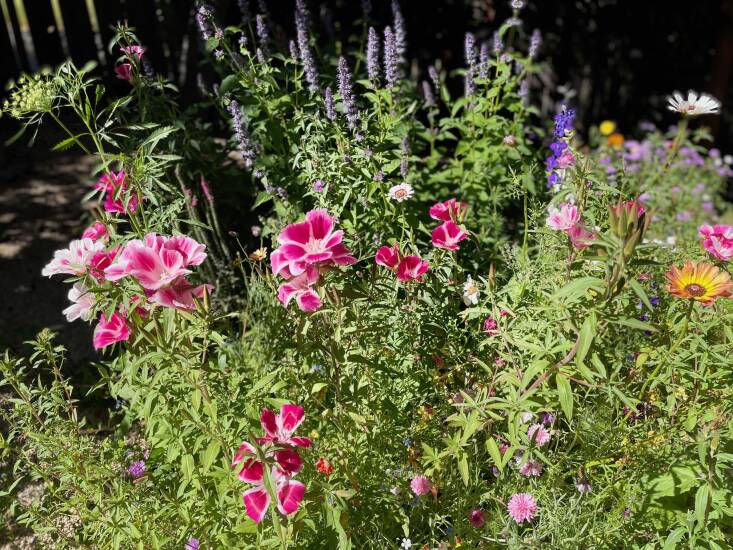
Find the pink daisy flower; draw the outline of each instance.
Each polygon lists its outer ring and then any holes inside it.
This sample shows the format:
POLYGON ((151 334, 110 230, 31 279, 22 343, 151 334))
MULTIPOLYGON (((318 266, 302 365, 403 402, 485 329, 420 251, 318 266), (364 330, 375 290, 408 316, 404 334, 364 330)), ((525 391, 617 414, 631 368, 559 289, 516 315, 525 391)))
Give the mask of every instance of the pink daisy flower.
POLYGON ((525 493, 517 493, 512 496, 507 506, 508 513, 516 523, 530 522, 533 519, 537 511, 537 504, 535 499, 531 494, 525 493))
POLYGON ((530 426, 527 431, 527 434, 531 441, 534 441, 535 444, 539 446, 543 446, 549 443, 551 436, 550 432, 540 423, 537 423, 530 426))

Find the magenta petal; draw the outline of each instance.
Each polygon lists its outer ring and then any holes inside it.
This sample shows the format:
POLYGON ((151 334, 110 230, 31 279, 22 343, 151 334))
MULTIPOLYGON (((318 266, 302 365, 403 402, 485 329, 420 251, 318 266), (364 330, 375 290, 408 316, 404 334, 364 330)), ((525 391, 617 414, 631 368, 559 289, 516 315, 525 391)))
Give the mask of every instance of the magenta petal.
POLYGON ((241 462, 248 456, 255 455, 256 453, 255 449, 250 443, 246 442, 242 442, 238 450, 235 454, 232 461, 232 467, 235 466, 241 462))
POLYGON ((262 463, 251 458, 245 462, 243 467, 238 475, 238 477, 241 481, 249 483, 261 483, 264 476, 264 468, 262 463))
POLYGON ((283 304, 286 308, 290 302, 295 295, 299 290, 289 283, 285 283, 280 285, 278 289, 278 300, 283 304))
POLYGON ((305 485, 302 483, 294 480, 286 479, 279 487, 277 493, 277 506, 279 511, 286 516, 296 512, 305 494, 305 485))
POLYGON ((302 260, 306 253, 304 246, 296 243, 288 243, 284 244, 278 249, 283 259, 289 262, 302 260))
POLYGON ((288 442, 296 446, 302 447, 309 448, 312 446, 312 442, 309 438, 303 437, 292 437, 288 442))
POLYGON ((303 461, 299 454, 294 449, 283 449, 275 452, 275 458, 282 471, 289 475, 294 475, 301 471, 303 465, 303 461))
POLYGON ((247 515, 257 523, 261 522, 270 504, 270 498, 265 489, 258 487, 256 487, 243 492, 243 500, 246 510, 247 515))
POLYGON ((288 225, 281 233, 278 237, 278 243, 285 244, 291 243, 304 245, 311 239, 311 225, 307 222, 297 223, 288 225))
POLYGON ((333 220, 325 209, 318 209, 310 211, 306 215, 306 222, 310 224, 312 232, 312 237, 316 239, 324 239, 330 234, 333 229, 333 220))
POLYGON ((296 301, 300 309, 305 312, 310 312, 318 310, 322 305, 322 301, 318 294, 310 289, 298 293, 296 297, 296 301))
POLYGON ((279 418, 281 428, 288 433, 293 433, 302 422, 304 419, 304 409, 302 406, 291 404, 285 404, 281 406, 279 418))
POLYGON ((277 438, 278 434, 278 428, 276 416, 273 412, 266 408, 264 408, 261 413, 260 420, 262 427, 268 437, 272 438, 277 438))

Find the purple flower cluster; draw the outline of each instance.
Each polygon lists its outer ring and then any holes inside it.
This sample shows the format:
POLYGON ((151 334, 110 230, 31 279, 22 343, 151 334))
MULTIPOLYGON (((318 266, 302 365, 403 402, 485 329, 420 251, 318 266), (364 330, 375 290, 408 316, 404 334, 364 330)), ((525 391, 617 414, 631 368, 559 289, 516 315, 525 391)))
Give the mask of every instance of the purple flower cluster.
POLYGON ((400 65, 406 63, 407 37, 406 27, 405 23, 398 0, 392 0, 391 9, 392 9, 394 30, 396 51, 400 65))
POLYGON ((128 468, 127 471, 130 477, 134 479, 138 479, 142 477, 146 472, 146 465, 144 460, 134 461, 128 468))
POLYGON ((199 30, 204 41, 207 41, 213 37, 216 31, 216 27, 213 23, 213 10, 211 6, 205 3, 200 3, 197 8, 196 13, 196 19, 199 30))
POLYGON ((229 104, 228 109, 231 115, 235 136, 239 150, 243 157, 245 165, 248 169, 252 167, 256 155, 249 136, 246 125, 242 116, 238 102, 232 99, 229 104))
POLYGON ((392 88, 395 87, 399 79, 399 60, 397 51, 395 34, 389 26, 384 29, 384 58, 385 76, 388 88, 392 88))
POLYGON ((318 81, 318 72, 316 68, 315 61, 311 50, 309 41, 310 15, 303 0, 297 0, 296 5, 295 17, 297 40, 300 60, 302 61, 306 80, 310 91, 315 92, 319 90, 318 81))
POLYGON ((539 29, 535 29, 531 36, 529 48, 528 52, 528 56, 530 59, 534 59, 541 45, 542 39, 539 29))
POLYGON ((350 130, 354 131, 358 128, 359 116, 353 91, 352 79, 347 62, 344 56, 339 57, 338 74, 338 80, 339 92, 349 128, 350 130))
POLYGON ((269 56, 268 48, 269 36, 269 30, 264 16, 260 14, 256 14, 256 33, 258 40, 259 46, 259 50, 261 50, 261 55, 266 58, 269 56))
POLYGON ((488 77, 489 64, 490 50, 490 46, 487 41, 483 41, 480 48, 479 61, 478 74, 479 78, 484 79, 488 77))
POLYGON ((572 130, 573 123, 576 113, 574 109, 567 109, 563 107, 562 111, 555 116, 554 141, 549 145, 553 153, 546 158, 546 169, 549 173, 547 186, 552 187, 558 185, 562 182, 562 177, 558 169, 562 167, 560 161, 561 158, 568 148, 567 136, 572 130))
POLYGON ((474 34, 468 32, 465 34, 464 47, 465 61, 467 66, 465 76, 464 88, 466 96, 474 95, 476 91, 476 86, 474 80, 474 75, 476 71, 477 54, 474 34))
POLYGON ((332 91, 330 86, 325 89, 324 96, 324 101, 326 113, 327 118, 332 121, 336 119, 336 113, 332 91))
POLYGON ((379 77, 380 68, 379 57, 379 53, 380 45, 378 33, 374 27, 370 27, 368 32, 367 51, 366 55, 367 63, 367 74, 372 81, 376 81, 379 77))
POLYGON ((422 80, 422 89, 426 107, 427 106, 435 106, 435 99, 432 88, 430 84, 427 80, 422 80))

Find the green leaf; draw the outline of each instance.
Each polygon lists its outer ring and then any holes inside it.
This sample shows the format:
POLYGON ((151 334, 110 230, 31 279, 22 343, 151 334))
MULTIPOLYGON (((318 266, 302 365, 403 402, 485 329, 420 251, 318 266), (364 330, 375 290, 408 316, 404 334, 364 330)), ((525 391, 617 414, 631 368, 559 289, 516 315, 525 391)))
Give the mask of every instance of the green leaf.
POLYGON ((617 324, 640 330, 655 332, 659 330, 652 325, 633 318, 621 318, 619 319, 611 319, 610 321, 617 324))
POLYGON ((706 483, 698 488, 695 499, 695 516, 698 522, 702 526, 704 526, 708 503, 710 495, 710 486, 706 483))
POLYGON ((653 309, 651 304, 642 286, 638 282, 637 280, 632 277, 627 281, 629 285, 639 298, 642 302, 649 310, 653 309))
POLYGON ((559 400, 562 410, 568 419, 572 419, 573 407, 573 392, 569 381, 563 374, 559 373, 556 376, 556 382, 559 400))
POLYGON ((469 474, 468 463, 466 454, 462 453, 458 460, 458 464, 459 470, 464 484, 467 488, 469 484, 469 474))
POLYGON ((497 467, 501 471, 503 470, 502 459, 501 453, 493 436, 490 436, 486 441, 486 448, 492 460, 497 467))
POLYGON ((236 87, 239 81, 237 75, 232 74, 225 77, 222 81, 219 87, 219 94, 222 95, 227 93, 236 87))
POLYGON ((187 454, 182 457, 181 462, 181 469, 185 480, 189 482, 192 478, 194 469, 194 458, 191 454, 187 454))
POLYGON ((220 443, 216 440, 212 440, 203 454, 202 463, 202 467, 204 472, 208 471, 211 466, 217 457, 221 449, 220 443))
POLYGON ((590 288, 598 292, 602 292, 605 287, 604 281, 595 277, 581 277, 583 278, 576 279, 567 284, 554 293, 551 299, 554 301, 559 301, 564 298, 570 301, 581 298, 590 288))
POLYGON ((595 315, 592 314, 586 318, 581 328, 578 338, 578 349, 576 355, 576 360, 579 364, 583 362, 592 344, 595 333, 595 315))

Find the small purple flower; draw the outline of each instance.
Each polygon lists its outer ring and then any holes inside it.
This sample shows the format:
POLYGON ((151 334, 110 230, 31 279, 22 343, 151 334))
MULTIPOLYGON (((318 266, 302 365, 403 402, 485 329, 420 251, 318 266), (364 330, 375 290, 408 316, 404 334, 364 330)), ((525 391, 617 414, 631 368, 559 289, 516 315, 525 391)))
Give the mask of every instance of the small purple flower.
POLYGON ((269 30, 264 16, 260 14, 257 14, 256 19, 256 33, 260 50, 261 48, 263 58, 268 56, 269 30))
POLYGON ((191 537, 186 543, 184 547, 184 550, 199 550, 200 544, 199 540, 195 538, 191 537))
POLYGON ((331 87, 326 87, 324 94, 324 101, 326 112, 326 117, 330 120, 335 120, 337 115, 336 114, 332 92, 331 87))
POLYGON ((493 35, 493 52, 495 55, 499 55, 502 53, 504 45, 499 31, 495 31, 493 35))
POLYGON ((296 62, 299 60, 299 56, 298 47, 295 41, 290 39, 289 44, 289 50, 292 61, 296 62))
POLYGON ((242 116, 238 102, 232 98, 229 104, 228 108, 231 115, 236 140, 238 144, 238 148, 243 157, 245 165, 248 169, 252 167, 256 155, 249 136, 246 125, 242 116))
POLYGON ((378 33, 374 27, 370 27, 368 32, 367 51, 366 57, 367 59, 367 72, 370 79, 377 80, 380 75, 380 64, 379 59, 380 41, 378 33))
POLYGON ((385 174, 384 172, 380 170, 373 176, 373 180, 378 182, 382 182, 384 180, 385 174))
POLYGON ((213 15, 213 11, 212 7, 204 3, 200 3, 196 11, 196 20, 201 35, 204 41, 207 41, 213 37, 215 32, 215 27, 212 23, 213 15))
POLYGON ((321 179, 318 179, 313 182, 313 188, 314 192, 318 193, 322 193, 323 192, 325 188, 325 184, 324 183, 321 179))
POLYGON ((683 211, 676 214, 676 220, 682 222, 686 222, 691 220, 692 218, 692 213, 688 211, 683 211))
POLYGON ((138 479, 142 477, 146 472, 146 465, 144 460, 134 461, 128 468, 127 471, 130 476, 134 479, 138 479))
POLYGON ((303 0, 296 0, 296 9, 295 16, 297 40, 299 52, 299 56, 303 64, 305 76, 309 86, 309 91, 314 92, 318 91, 318 73, 310 46, 309 39, 309 31, 310 27, 309 18, 309 14, 303 0))
POLYGON ((533 60, 536 56, 542 41, 541 33, 539 29, 535 29, 532 34, 530 40, 530 44, 528 52, 528 57, 533 60))
POLYGON ((660 298, 657 296, 653 296, 649 298, 650 305, 651 305, 654 307, 658 306, 660 302, 660 298))
POLYGON ((586 494, 592 492, 592 486, 588 478, 579 478, 575 483, 576 488, 580 494, 586 494))

